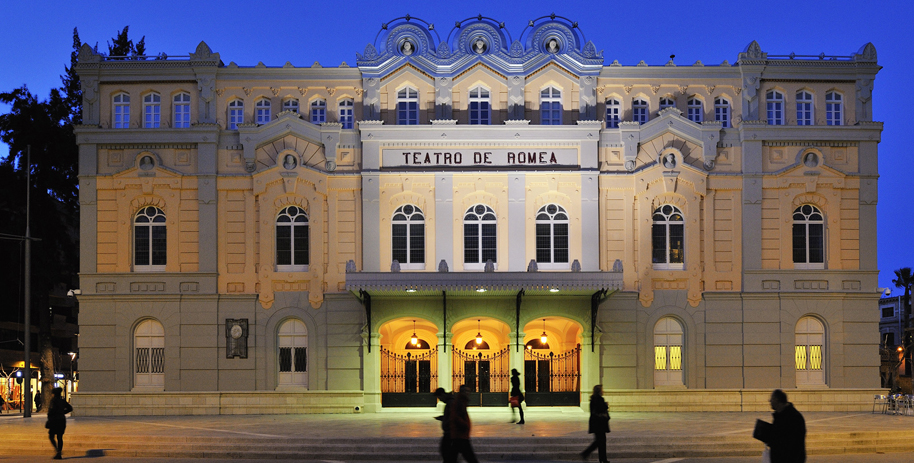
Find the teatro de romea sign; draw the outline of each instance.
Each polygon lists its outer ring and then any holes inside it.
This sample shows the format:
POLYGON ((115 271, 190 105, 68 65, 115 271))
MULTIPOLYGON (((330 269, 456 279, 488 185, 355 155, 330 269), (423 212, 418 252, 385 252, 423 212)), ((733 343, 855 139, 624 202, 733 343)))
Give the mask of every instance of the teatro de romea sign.
POLYGON ((546 148, 488 149, 404 149, 382 149, 382 167, 387 168, 412 167, 451 168, 504 167, 514 168, 521 167, 536 167, 541 168, 578 166, 578 148, 566 148, 552 149, 546 148))

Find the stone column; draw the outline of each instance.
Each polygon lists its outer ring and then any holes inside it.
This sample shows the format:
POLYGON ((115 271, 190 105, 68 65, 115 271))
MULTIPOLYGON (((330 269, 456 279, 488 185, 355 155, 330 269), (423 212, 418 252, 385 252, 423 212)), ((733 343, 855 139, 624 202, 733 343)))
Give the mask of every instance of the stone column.
POLYGON ((376 332, 362 333, 363 340, 363 374, 364 412, 379 412, 381 408, 380 369, 380 351, 379 334, 376 332), (370 343, 371 351, 367 351, 370 343))

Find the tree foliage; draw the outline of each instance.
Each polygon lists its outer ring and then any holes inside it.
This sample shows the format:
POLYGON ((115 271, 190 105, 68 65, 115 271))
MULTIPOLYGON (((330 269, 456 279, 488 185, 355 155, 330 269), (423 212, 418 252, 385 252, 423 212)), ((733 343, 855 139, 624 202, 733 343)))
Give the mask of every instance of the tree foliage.
POLYGON ((115 59, 137 59, 141 56, 145 56, 145 35, 135 44, 128 36, 129 26, 125 26, 124 29, 117 33, 116 37, 112 39, 112 42, 108 42, 108 57, 115 59))

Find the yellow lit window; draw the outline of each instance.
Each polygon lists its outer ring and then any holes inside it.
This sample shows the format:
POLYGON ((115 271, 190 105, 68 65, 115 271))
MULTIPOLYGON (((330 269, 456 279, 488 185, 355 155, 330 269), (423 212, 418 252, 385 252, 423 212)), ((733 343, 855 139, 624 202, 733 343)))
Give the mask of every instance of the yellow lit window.
POLYGON ((655 370, 666 370, 666 346, 655 346, 655 370))
POLYGON ((810 345, 810 356, 811 370, 821 370, 822 366, 822 362, 821 347, 823 346, 817 345, 810 345))
POLYGON ((806 370, 806 362, 807 358, 806 351, 806 346, 795 346, 795 352, 796 370, 806 370))
POLYGON ((670 346, 670 370, 681 370, 681 346, 670 346))

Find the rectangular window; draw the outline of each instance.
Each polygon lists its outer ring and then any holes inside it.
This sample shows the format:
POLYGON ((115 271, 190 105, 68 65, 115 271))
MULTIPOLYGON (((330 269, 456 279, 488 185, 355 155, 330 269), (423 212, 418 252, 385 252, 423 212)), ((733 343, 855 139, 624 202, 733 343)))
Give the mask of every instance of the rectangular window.
POLYGON ((536 224, 536 261, 539 263, 552 263, 551 248, 552 244, 551 235, 551 229, 550 224, 536 224))
POLYGON ((670 348, 670 370, 681 370, 681 360, 682 362, 681 353, 681 346, 677 345, 669 346, 670 348))
POLYGON ((157 266, 162 265, 162 266, 166 265, 166 227, 162 226, 153 226, 151 231, 152 233, 151 241, 152 251, 151 255, 152 261, 152 265, 157 266))
POLYGON ((128 104, 115 104, 114 108, 115 112, 114 119, 114 128, 128 128, 129 126, 130 112, 128 104))
POLYGON ((666 354, 666 346, 655 346, 655 370, 666 370, 667 361, 666 354))
POLYGON ((818 345, 809 345, 810 351, 810 370, 822 370, 822 346, 818 345))
POLYGON ((569 242, 568 229, 568 223, 557 223, 553 225, 554 235, 553 240, 554 252, 553 250, 554 259, 554 263, 569 263, 569 253, 568 246, 569 242))
POLYGON ((160 112, 161 106, 158 104, 145 104, 144 124, 144 128, 160 128, 160 112))
POLYGON ((479 263, 479 238, 478 234, 479 228, 477 224, 464 224, 464 263, 479 263))
POLYGON ((292 372, 292 347, 279 347, 279 372, 292 372))
POLYGON ((413 101, 408 102, 398 102, 398 125, 418 125, 418 103, 413 101))
POLYGON ((353 106, 353 101, 348 99, 340 102, 339 107, 339 121, 341 124, 343 129, 352 129, 354 125, 353 106))
POLYGON ((294 254, 294 265, 309 265, 309 227, 307 226, 299 225, 294 228, 294 241, 295 245, 294 254))
POLYGON ((885 307, 883 308, 882 309, 882 318, 889 318, 894 317, 895 314, 894 307, 885 307))
POLYGON ((296 372, 303 372, 307 371, 307 362, 306 347, 295 347, 294 358, 294 367, 296 372))
POLYGON ((190 104, 184 103, 179 104, 175 104, 174 110, 175 114, 175 128, 188 128, 190 125, 190 104))
POLYGON ((783 125, 783 103, 779 101, 775 102, 769 102, 767 105, 767 117, 769 125, 783 125))
POLYGON ((150 348, 136 348, 136 373, 149 373, 149 352, 150 348))
POLYGON ((667 263, 666 254, 667 247, 666 246, 667 241, 666 232, 666 224, 652 224, 652 262, 656 264, 663 264, 667 263))
POLYGON ((134 238, 135 244, 135 259, 134 266, 145 266, 150 265, 149 259, 150 257, 149 249, 150 245, 149 228, 145 226, 134 227, 135 234, 134 238))
POLYGON ((808 224, 809 230, 809 263, 824 263, 824 224, 818 223, 808 224))
POLYGON ((799 346, 795 346, 795 362, 796 370, 806 370, 807 358, 806 346, 797 345, 799 346))
POLYGON ((496 253, 497 255, 496 236, 496 224, 482 224, 482 255, 481 262, 484 263, 491 259, 493 263, 497 262, 496 253))
POLYGON ((407 224, 392 224, 392 260, 395 260, 402 264, 408 263, 407 256, 407 224))
POLYGON ((684 255, 684 225, 680 224, 669 224, 670 242, 670 248, 669 263, 675 263, 682 264, 684 255))
POLYGON ((277 265, 293 265, 291 260, 292 254, 291 226, 277 226, 276 229, 277 265))
POLYGON ((424 224, 410 224, 410 258, 409 263, 424 263, 424 224))
POLYGON ((151 348, 150 369, 150 373, 157 374, 164 373, 164 347, 157 347, 155 348, 151 348))

